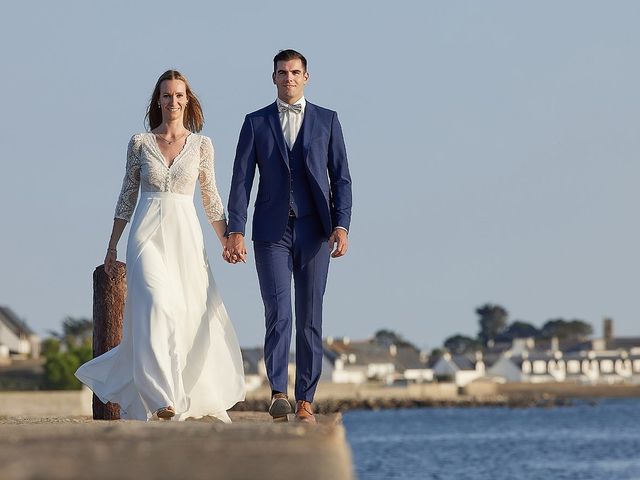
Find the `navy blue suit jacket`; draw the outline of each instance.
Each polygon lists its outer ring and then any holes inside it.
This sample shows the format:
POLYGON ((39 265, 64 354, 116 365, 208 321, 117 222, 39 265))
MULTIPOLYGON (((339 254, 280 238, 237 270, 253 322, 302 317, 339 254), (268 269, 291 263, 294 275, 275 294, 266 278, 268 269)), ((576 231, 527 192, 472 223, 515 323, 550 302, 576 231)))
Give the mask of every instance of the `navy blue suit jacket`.
MULTIPOLYGON (((247 115, 241 130, 237 147, 228 206, 228 231, 245 233, 247 210, 254 178, 256 165, 260 174, 253 221, 252 240, 275 242, 281 239, 287 226, 290 206, 290 185, 291 181, 287 148, 282 131, 276 101, 270 105, 247 115)), ((351 182, 342 130, 336 112, 312 104, 306 101, 303 134, 303 146, 305 163, 315 205, 327 238, 337 225, 349 229, 352 203, 351 182)))

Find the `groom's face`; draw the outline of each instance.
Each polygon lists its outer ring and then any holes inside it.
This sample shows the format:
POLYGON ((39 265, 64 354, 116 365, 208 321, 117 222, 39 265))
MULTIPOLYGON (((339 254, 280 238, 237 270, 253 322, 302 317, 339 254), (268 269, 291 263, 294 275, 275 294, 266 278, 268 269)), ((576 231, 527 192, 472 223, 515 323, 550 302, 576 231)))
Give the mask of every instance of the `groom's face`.
POLYGON ((304 87, 308 80, 309 76, 300 59, 292 59, 294 60, 282 61, 277 62, 276 70, 273 74, 273 81, 277 88, 278 98, 283 101, 290 104, 294 103, 303 96, 304 87))

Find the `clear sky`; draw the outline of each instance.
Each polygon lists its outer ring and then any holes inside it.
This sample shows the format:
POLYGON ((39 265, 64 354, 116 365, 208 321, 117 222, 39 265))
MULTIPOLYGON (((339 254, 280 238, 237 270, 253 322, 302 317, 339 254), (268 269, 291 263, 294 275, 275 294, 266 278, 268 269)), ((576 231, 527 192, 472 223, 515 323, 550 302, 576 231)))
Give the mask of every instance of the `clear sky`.
MULTIPOLYGON (((178 68, 189 78, 205 109, 205 133, 215 141, 217 181, 226 205, 236 141, 244 115, 275 100, 275 87, 271 84, 272 56, 281 48, 296 48, 308 56, 311 79, 306 91, 307 100, 338 111, 346 138, 355 193, 349 255, 332 263, 325 303, 324 334, 364 339, 380 328, 392 328, 425 349, 437 346, 451 333, 477 334, 476 307, 487 302, 502 304, 514 319, 540 324, 553 317, 578 318, 592 323, 599 335, 602 316, 613 316, 617 335, 640 334, 638 295, 640 268, 639 184, 640 54, 640 1, 442 1, 330 2, 245 2, 23 1, 2 8, 0 89, 4 114, 0 116, 1 162, 0 304, 10 306, 39 333, 58 328, 63 317, 92 315, 92 271, 103 260, 124 170, 126 146, 131 134, 144 130, 143 117, 155 80, 166 68, 178 68)), ((253 259, 242 267, 224 264, 213 230, 205 227, 205 241, 220 290, 243 346, 260 345, 265 330, 253 259)), ((119 248, 123 261, 127 230, 119 248)))

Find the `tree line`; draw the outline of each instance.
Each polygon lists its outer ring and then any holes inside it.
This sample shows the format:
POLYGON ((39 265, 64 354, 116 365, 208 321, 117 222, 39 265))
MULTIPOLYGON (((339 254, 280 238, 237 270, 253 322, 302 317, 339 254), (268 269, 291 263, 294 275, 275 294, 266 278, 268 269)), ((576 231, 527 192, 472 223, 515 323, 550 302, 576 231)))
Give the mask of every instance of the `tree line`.
POLYGON ((509 323, 509 315, 506 309, 500 305, 488 303, 479 307, 475 311, 478 316, 479 330, 476 338, 459 334, 448 337, 443 345, 446 350, 453 354, 463 354, 488 349, 497 343, 506 342, 511 342, 516 338, 550 339, 554 337, 562 340, 584 341, 593 333, 592 325, 580 319, 571 319, 555 318, 547 321, 539 328, 532 324, 521 320, 516 320, 509 323))
POLYGON ((42 341, 42 354, 45 358, 43 387, 47 389, 60 390, 72 390, 81 388, 81 383, 74 375, 78 367, 92 358, 92 336, 93 324, 92 319, 67 317, 62 321, 62 333, 50 331, 51 336, 42 341))

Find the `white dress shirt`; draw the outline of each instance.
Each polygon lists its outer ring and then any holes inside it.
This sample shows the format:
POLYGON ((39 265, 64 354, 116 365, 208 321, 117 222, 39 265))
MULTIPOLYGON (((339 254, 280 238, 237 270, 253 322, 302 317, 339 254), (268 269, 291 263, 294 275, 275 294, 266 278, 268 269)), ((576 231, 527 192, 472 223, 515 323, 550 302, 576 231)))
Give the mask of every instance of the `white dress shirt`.
MULTIPOLYGON (((279 112, 279 117, 281 126, 287 146, 292 149, 303 122, 306 104, 306 101, 303 95, 298 101, 291 105, 301 105, 302 109, 300 113, 296 113, 289 111, 279 112)), ((277 101, 278 106, 288 106, 288 104, 277 98, 276 103, 277 101)))

